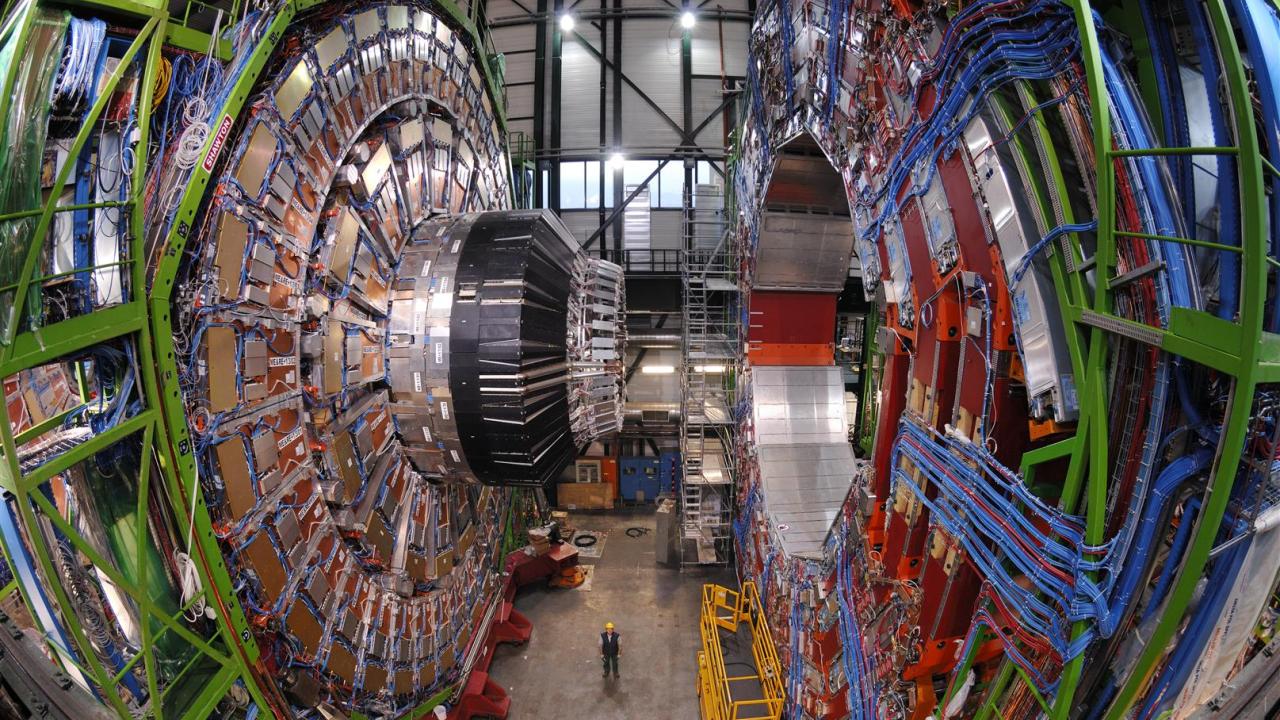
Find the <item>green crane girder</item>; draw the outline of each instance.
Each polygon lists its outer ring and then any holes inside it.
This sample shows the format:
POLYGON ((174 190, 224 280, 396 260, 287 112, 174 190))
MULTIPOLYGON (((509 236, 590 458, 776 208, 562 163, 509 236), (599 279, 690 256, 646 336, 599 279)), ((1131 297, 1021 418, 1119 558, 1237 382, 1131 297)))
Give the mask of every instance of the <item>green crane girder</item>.
MULTIPOLYGON (((0 291, 14 291, 15 305, 0 345, 0 378, 112 340, 131 339, 137 350, 145 407, 128 420, 93 437, 24 475, 18 463, 17 446, 59 425, 64 415, 51 418, 15 436, 0 388, 0 488, 14 496, 21 525, 34 528, 41 518, 51 523, 80 553, 137 605, 143 617, 141 652, 120 670, 111 673, 96 656, 65 589, 57 581, 49 584, 78 661, 52 640, 48 642, 59 662, 91 679, 105 702, 124 719, 132 717, 116 686, 142 661, 151 699, 145 709, 149 717, 207 717, 237 682, 242 684, 259 708, 269 713, 287 707, 272 678, 263 675, 258 665, 260 654, 247 619, 238 602, 201 493, 183 401, 179 391, 170 311, 173 286, 189 231, 211 178, 201 163, 192 171, 155 269, 149 294, 142 196, 147 169, 145 151, 134 162, 130 197, 124 202, 59 205, 56 193, 41 207, 0 216, 0 221, 38 217, 17 283, 0 291), (54 276, 36 277, 35 268, 56 213, 107 207, 128 207, 128 257, 110 266, 128 267, 133 298, 121 304, 49 325, 18 331, 30 289, 54 276), (141 437, 134 547, 140 577, 130 579, 64 518, 43 489, 50 479, 110 447, 141 437), (153 499, 163 496, 181 531, 191 538, 189 550, 202 586, 176 613, 162 608, 147 591, 145 552, 152 543, 146 518, 153 499), (160 688, 156 643, 170 632, 194 650, 184 667, 160 688), (217 635, 204 638, 188 629, 182 619, 200 600, 216 610, 217 635), (181 697, 169 698, 168 691, 182 687, 181 697)), ((187 12, 180 19, 170 15, 165 4, 131 0, 74 0, 64 4, 137 22, 141 29, 85 117, 67 157, 75 159, 89 139, 115 89, 135 58, 141 58, 142 87, 155 87, 164 45, 227 57, 231 45, 186 26, 187 12)), ((237 119, 291 20, 323 0, 290 0, 278 11, 217 115, 237 119)), ((486 37, 477 25, 479 6, 469 14, 450 0, 432 0, 472 41, 501 131, 506 129, 501 80, 493 68, 486 37)), ((26 47, 40 3, 30 0, 16 8, 0 29, 0 43, 17 36, 17 58, 26 47)), ((152 103, 135 101, 140 147, 148 147, 152 103)), ((0 98, 0 117, 7 117, 19 68, 16 62, 7 69, 0 98)), ((37 569, 47 577, 57 577, 51 548, 32 542, 37 569)), ((458 688, 447 688, 409 713, 415 717, 453 696, 458 688)), ((20 590, 29 608, 34 602, 29 589, 15 580, 2 591, 20 590)), ((66 162, 55 181, 55 188, 65 185, 74 162, 66 162)), ((214 139, 209 136, 199 157, 209 154, 214 139)), ((8 561, 11 550, 0 543, 8 561)), ((239 13, 236 1, 229 15, 239 13)))

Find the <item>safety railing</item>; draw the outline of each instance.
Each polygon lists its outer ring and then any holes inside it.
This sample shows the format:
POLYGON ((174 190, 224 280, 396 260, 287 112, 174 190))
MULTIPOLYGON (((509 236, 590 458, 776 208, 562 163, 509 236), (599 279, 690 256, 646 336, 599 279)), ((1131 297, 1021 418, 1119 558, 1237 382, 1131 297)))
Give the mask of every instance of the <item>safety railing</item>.
POLYGON ((620 251, 607 249, 602 252, 595 251, 590 254, 617 264, 623 268, 625 273, 648 275, 679 275, 684 261, 683 252, 678 249, 668 248, 666 249, 625 249, 620 251))
POLYGON ((780 720, 783 708, 785 693, 782 682, 780 664, 767 624, 755 583, 747 581, 740 592, 714 584, 704 584, 700 623, 702 650, 698 655, 700 704, 703 720, 780 720), (720 636, 721 629, 736 634, 743 621, 749 625, 755 675, 728 676, 720 636), (749 684, 758 684, 761 698, 734 700, 734 687, 749 684))

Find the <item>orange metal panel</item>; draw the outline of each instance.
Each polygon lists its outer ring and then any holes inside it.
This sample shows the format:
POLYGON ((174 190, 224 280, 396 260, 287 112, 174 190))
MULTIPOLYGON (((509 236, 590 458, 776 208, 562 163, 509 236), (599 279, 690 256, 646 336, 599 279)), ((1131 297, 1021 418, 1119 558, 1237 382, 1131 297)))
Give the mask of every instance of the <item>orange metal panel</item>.
POLYGON ((834 343, 811 344, 789 343, 754 343, 749 343, 747 352, 750 363, 756 366, 831 366, 834 362, 834 343))

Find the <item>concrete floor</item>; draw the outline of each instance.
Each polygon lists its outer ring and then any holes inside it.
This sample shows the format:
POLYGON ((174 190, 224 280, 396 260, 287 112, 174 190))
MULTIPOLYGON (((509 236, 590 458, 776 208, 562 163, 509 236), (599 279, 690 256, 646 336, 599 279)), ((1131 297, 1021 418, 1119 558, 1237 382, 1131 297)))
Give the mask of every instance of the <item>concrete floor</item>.
POLYGON ((506 688, 512 700, 509 720, 545 720, 556 718, 591 720, 696 720, 699 716, 695 682, 696 654, 700 646, 698 626, 701 586, 710 581, 734 587, 736 583, 731 569, 681 571, 656 564, 653 533, 654 516, 651 506, 641 510, 626 510, 603 514, 574 513, 572 521, 579 528, 609 532, 601 558, 582 558, 583 565, 594 565, 589 589, 557 590, 536 586, 525 588, 515 604, 533 623, 532 639, 523 647, 499 646, 490 670, 491 677, 506 688), (602 679, 597 640, 606 620, 614 622, 621 637, 620 680, 602 679), (628 527, 649 527, 650 532, 636 539, 625 535, 628 527))

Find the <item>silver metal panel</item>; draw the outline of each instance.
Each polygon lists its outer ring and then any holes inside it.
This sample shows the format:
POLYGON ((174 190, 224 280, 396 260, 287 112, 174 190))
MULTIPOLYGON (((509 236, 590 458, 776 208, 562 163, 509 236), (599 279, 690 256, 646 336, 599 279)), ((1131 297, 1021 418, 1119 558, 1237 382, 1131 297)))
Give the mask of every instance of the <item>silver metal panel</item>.
POLYGON ((758 289, 797 290, 838 292, 843 289, 853 246, 852 225, 848 216, 767 210, 763 214, 758 246, 754 287, 758 289))
POLYGON ((765 511, 787 554, 814 557, 818 556, 862 463, 855 458, 847 438, 848 428, 844 413, 843 383, 837 367, 759 367, 752 370, 754 423, 765 511))
POLYGON ((760 367, 753 370, 754 415, 757 442, 760 446, 837 443, 847 444, 847 427, 844 416, 843 391, 839 370, 835 366, 822 368, 804 367, 760 367))
POLYGON ((1013 299, 1013 320, 1024 367, 1028 395, 1033 416, 1042 417, 1051 411, 1058 422, 1075 420, 1079 409, 1056 293, 1047 263, 1043 256, 1030 263, 1017 284, 1013 283, 1013 274, 1018 271, 1028 250, 1039 241, 1039 235, 1017 179, 1016 162, 1006 145, 994 145, 992 137, 1004 135, 992 126, 993 122, 984 114, 974 118, 965 132, 965 142, 985 204, 995 239, 999 244, 1013 299))
MULTIPOLYGON (((639 190, 632 202, 623 211, 623 242, 625 250, 632 251, 630 257, 632 261, 643 262, 647 257, 644 251, 652 249, 650 194, 650 189, 646 187, 639 190)), ((628 197, 637 187, 628 185, 625 189, 625 193, 628 197)))

